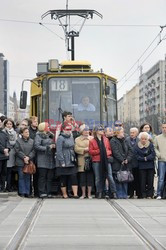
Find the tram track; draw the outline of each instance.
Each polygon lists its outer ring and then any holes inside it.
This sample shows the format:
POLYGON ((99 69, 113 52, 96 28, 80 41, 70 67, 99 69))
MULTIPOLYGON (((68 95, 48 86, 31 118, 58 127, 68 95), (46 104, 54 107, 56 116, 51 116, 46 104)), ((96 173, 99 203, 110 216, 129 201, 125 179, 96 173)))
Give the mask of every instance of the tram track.
POLYGON ((32 227, 40 211, 44 201, 40 199, 38 199, 33 206, 16 232, 10 241, 5 249, 8 250, 14 250, 23 249, 22 246, 26 239, 30 230, 32 227))
MULTIPOLYGON (((8 250, 20 250, 24 249, 25 246, 29 236, 33 232, 34 228, 34 226, 39 217, 42 208, 44 203, 46 200, 37 199, 36 201, 28 213, 20 226, 17 230, 5 249, 8 250)), ((112 200, 108 199, 106 201, 115 211, 120 217, 131 229, 138 238, 142 241, 146 248, 144 249, 159 250, 166 250, 166 248, 159 242, 144 228, 127 212, 123 208, 116 200, 112 200)))
POLYGON ((114 209, 120 216, 130 227, 137 235, 143 242, 146 246, 148 248, 152 250, 166 250, 166 248, 160 243, 150 234, 132 217, 115 201, 110 199, 107 199, 107 201, 114 209))

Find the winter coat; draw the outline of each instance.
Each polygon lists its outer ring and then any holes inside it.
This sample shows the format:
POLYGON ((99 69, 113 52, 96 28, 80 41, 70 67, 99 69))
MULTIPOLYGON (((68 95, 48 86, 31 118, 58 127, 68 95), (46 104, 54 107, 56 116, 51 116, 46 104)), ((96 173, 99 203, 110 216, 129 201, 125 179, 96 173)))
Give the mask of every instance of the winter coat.
POLYGON ((24 161, 24 157, 27 156, 31 159, 29 160, 33 160, 33 159, 35 155, 34 145, 34 141, 31 139, 30 138, 28 139, 27 140, 22 137, 23 138, 18 138, 14 147, 15 151, 16 159, 15 165, 19 167, 23 167, 25 165, 24 161))
POLYGON ((123 166, 129 169, 132 169, 131 162, 133 155, 131 147, 125 141, 125 139, 118 139, 115 135, 111 140, 112 155, 113 155, 114 160, 112 164, 112 169, 114 173, 115 173, 120 170, 122 162, 126 159, 128 160, 128 164, 126 164, 123 166))
POLYGON ((34 140, 37 132, 38 132, 38 129, 33 129, 30 125, 29 130, 29 134, 30 138, 34 140))
POLYGON ((91 136, 85 137, 81 135, 82 136, 77 137, 75 140, 75 147, 74 147, 76 154, 77 152, 78 166, 78 172, 84 172, 85 158, 87 156, 89 156, 89 153, 84 153, 84 150, 87 148, 89 148, 89 141, 93 139, 93 137, 91 136))
POLYGON ((0 160, 8 160, 9 158, 9 156, 5 156, 4 151, 5 148, 11 149, 10 148, 8 137, 6 133, 0 129, 0 160))
MULTIPOLYGON (((97 142, 96 139, 92 139, 91 141, 90 139, 89 146, 89 154, 90 154, 92 158, 92 162, 100 162, 100 150, 97 142)), ((110 157, 112 154, 112 152, 110 144, 109 139, 104 136, 103 137, 103 141, 105 146, 107 157, 107 158, 111 158, 110 157)))
POLYGON ((36 135, 34 142, 34 147, 36 151, 37 163, 37 167, 40 168, 52 169, 55 168, 55 163, 54 159, 55 149, 51 149, 50 146, 51 144, 55 144, 54 143, 52 138, 50 138, 49 134, 48 134, 44 132, 37 132, 36 135))
POLYGON ((65 164, 65 167, 74 167, 75 165, 75 161, 74 144, 74 140, 72 135, 68 135, 62 132, 59 136, 57 140, 56 149, 56 167, 62 167, 62 164, 65 164))
POLYGON ((155 137, 154 143, 156 155, 157 156, 159 161, 161 161, 166 162, 166 135, 163 133, 155 137))
POLYGON ((134 149, 136 144, 137 144, 139 140, 137 137, 136 140, 135 139, 133 143, 132 144, 132 140, 130 136, 128 136, 125 140, 128 145, 130 146, 133 153, 133 155, 132 159, 130 163, 133 169, 134 168, 138 168, 138 161, 135 155, 134 154, 134 149))
POLYGON ((3 130, 6 134, 8 136, 10 148, 9 156, 9 160, 7 162, 7 167, 11 167, 15 166, 15 153, 14 146, 16 143, 17 138, 17 134, 15 130, 13 129, 9 130, 6 128, 3 129, 3 130))
POLYGON ((148 142, 146 146, 142 145, 139 141, 137 145, 136 145, 134 150, 135 154, 136 157, 138 161, 138 165, 139 169, 151 169, 155 168, 154 162, 156 154, 155 155, 155 150, 152 142, 148 142), (145 159, 146 156, 146 161, 145 159))

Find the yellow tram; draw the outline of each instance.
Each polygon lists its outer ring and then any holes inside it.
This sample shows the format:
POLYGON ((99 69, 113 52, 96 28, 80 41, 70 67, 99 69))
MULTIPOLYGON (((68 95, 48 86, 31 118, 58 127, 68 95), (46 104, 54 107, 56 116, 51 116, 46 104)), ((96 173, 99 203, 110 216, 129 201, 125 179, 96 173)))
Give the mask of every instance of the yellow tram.
MULTIPOLYGON (((111 125, 117 118, 117 102, 116 79, 102 72, 96 71, 98 72, 93 71, 89 62, 85 61, 64 61, 60 63, 55 58, 45 63, 38 63, 37 77, 31 80, 31 90, 30 99, 31 97, 30 106, 31 106, 30 113, 31 116, 38 116, 39 122, 44 121, 48 121, 51 126, 56 126, 57 122, 61 121, 61 113, 64 111, 70 111, 77 122, 85 122, 90 126, 99 123, 106 125, 111 125)), ((24 91, 22 91, 20 103, 21 108, 25 108, 26 96, 24 91)))

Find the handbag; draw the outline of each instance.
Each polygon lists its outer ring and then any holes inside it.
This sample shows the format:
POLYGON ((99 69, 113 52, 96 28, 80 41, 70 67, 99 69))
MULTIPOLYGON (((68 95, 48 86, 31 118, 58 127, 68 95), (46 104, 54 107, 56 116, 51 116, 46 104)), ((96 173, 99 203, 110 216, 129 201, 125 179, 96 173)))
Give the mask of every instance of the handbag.
POLYGON ((74 150, 70 150, 70 159, 71 163, 76 164, 77 161, 74 150))
POLYGON ((85 172, 89 172, 92 168, 92 161, 90 156, 87 156, 83 159, 85 160, 84 169, 85 172))
POLYGON ((31 161, 30 160, 29 164, 25 164, 22 170, 24 174, 35 174, 36 172, 36 168, 35 164, 31 161))
POLYGON ((134 181, 134 177, 130 170, 129 169, 123 170, 122 171, 122 166, 121 168, 117 173, 117 178, 118 182, 123 183, 128 183, 134 181))

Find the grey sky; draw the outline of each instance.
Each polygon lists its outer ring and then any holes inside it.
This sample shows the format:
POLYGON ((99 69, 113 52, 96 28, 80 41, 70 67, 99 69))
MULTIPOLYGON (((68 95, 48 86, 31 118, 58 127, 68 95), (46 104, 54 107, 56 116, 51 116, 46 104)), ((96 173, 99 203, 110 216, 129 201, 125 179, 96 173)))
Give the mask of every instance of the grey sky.
MULTIPOLYGON (((87 60, 92 63, 92 67, 96 70, 103 69, 105 73, 109 74, 120 80, 124 75, 136 61, 160 31, 160 27, 140 27, 84 26, 79 38, 76 38, 76 59, 81 60, 87 60)), ((0 45, 0 50, 9 61, 10 67, 10 94, 16 89, 18 97, 20 91, 22 79, 35 77, 37 66, 37 62, 44 62, 55 57, 61 61, 66 59, 66 53, 64 41, 38 24, 31 24, 11 22, 0 21, 0 32, 1 36, 0 45)), ((116 25, 121 24, 134 25, 138 24, 149 25, 166 25, 166 0, 104 0, 100 1, 90 0, 69 0, 69 8, 95 9, 103 15, 103 20, 96 16, 91 20, 86 21, 86 25, 91 24, 107 25, 109 24, 116 25)), ((10 19, 40 22, 42 14, 51 9, 63 9, 66 5, 66 0, 0 0, 0 19, 10 19)), ((159 60, 163 59, 166 52, 166 40, 164 40, 146 61, 143 65, 143 72, 147 70, 155 63, 159 60)), ((138 80, 139 70, 120 88, 118 95, 119 97, 134 85, 138 80)), ((47 27, 63 38, 64 36, 62 29, 58 26, 47 25, 47 27)), ((58 24, 57 21, 52 22, 49 16, 42 21, 58 24)), ((145 56, 148 55, 159 40, 158 38, 145 56)), ((166 28, 164 28, 162 35, 166 35, 166 28)), ((133 71, 125 77, 128 78, 133 71)))

